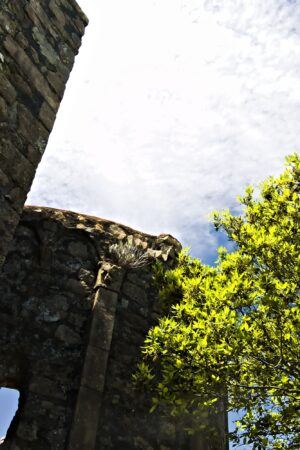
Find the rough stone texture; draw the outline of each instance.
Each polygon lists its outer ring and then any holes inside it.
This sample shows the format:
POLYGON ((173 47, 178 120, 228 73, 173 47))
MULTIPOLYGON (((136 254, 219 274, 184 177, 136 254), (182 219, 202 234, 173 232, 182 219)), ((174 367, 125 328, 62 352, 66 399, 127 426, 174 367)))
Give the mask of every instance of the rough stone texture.
POLYGON ((0 269, 2 265, 15 229, 38 164, 44 151, 71 70, 88 20, 73 0, 1 0, 0 5, 0 171, 0 269))
POLYGON ((150 398, 133 390, 131 376, 139 357, 139 348, 149 327, 154 324, 160 310, 156 291, 152 284, 151 264, 137 269, 119 266, 115 255, 111 254, 111 246, 120 243, 129 242, 151 256, 149 262, 158 258, 171 267, 180 245, 173 237, 165 235, 154 237, 108 221, 64 211, 46 208, 26 207, 16 231, 14 242, 5 262, 0 280, 0 386, 11 386, 20 390, 20 406, 1 449, 6 450, 134 450, 226 450, 224 416, 213 418, 218 436, 199 436, 191 440, 172 418, 149 413, 150 398))
POLYGON ((0 440, 2 450, 226 450, 224 413, 210 418, 215 434, 193 436, 192 440, 173 418, 149 413, 150 401, 147 395, 134 391, 131 379, 146 332, 160 316, 157 294, 152 284, 151 264, 140 267, 123 257, 118 259, 115 247, 125 243, 128 249, 138 249, 139 263, 149 263, 158 259, 168 266, 173 266, 180 244, 169 235, 150 236, 108 221, 64 211, 46 208, 26 207, 20 216, 38 164, 44 151, 87 22, 86 18, 74 0, 0 0, 0 271, 0 386, 14 387, 20 391, 19 408, 4 440, 0 440))

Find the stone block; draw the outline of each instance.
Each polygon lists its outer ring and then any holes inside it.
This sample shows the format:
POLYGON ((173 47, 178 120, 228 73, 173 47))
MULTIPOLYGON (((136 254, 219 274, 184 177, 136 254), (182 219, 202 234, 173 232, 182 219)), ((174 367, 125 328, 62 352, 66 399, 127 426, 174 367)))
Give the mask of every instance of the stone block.
POLYGON ((26 198, 26 194, 20 187, 16 186, 9 190, 9 192, 5 195, 5 199, 12 205, 13 209, 19 213, 22 211, 24 203, 24 199, 26 198))
POLYGON ((67 449, 70 450, 91 450, 95 448, 96 437, 102 397, 100 393, 91 389, 82 386, 79 391, 74 418, 67 449))
POLYGON ((71 7, 72 8, 72 12, 70 16, 73 20, 77 22, 81 22, 84 27, 88 25, 89 21, 87 17, 79 6, 77 2, 74 0, 60 0, 61 6, 65 11, 70 11, 71 7))
POLYGON ((142 305, 146 305, 147 301, 147 295, 145 289, 126 281, 123 286, 122 289, 122 293, 126 295, 129 299, 134 301, 142 305))
POLYGON ((8 120, 8 107, 6 102, 3 97, 0 96, 0 122, 4 122, 8 120))
MULTIPOLYGON (((1 230, 1 237, 2 238, 0 241, 0 255, 6 255, 9 250, 11 246, 11 242, 10 242, 13 236, 13 233, 8 232, 3 234, 1 230)), ((1 264, 2 265, 3 265, 5 258, 1 256, 0 260, 1 264)))
POLYGON ((0 196, 0 216, 2 219, 2 226, 7 229, 8 233, 12 233, 14 229, 13 225, 14 225, 19 216, 18 214, 12 207, 7 200, 8 199, 2 198, 0 196))
POLYGON ((47 75, 47 79, 49 83, 59 97, 60 98, 62 98, 65 88, 65 83, 67 80, 68 76, 64 76, 59 72, 48 71, 47 75))
POLYGON ((0 30, 1 30, 5 33, 9 33, 12 35, 14 35, 16 33, 18 25, 18 21, 16 20, 12 20, 10 15, 8 14, 3 10, 1 10, 0 13, 0 30))
MULTIPOLYGON (((18 94, 18 98, 21 99, 22 104, 30 108, 35 115, 38 109, 39 109, 42 97, 32 88, 26 79, 26 77, 21 75, 16 67, 16 70, 12 78, 10 74, 10 79, 12 80, 15 89, 18 94), (33 90, 34 92, 35 95, 33 95, 33 90), (37 108, 37 103, 39 105, 37 108)), ((16 110, 17 105, 19 101, 18 101, 11 105, 11 111, 16 110)), ((12 65, 17 66, 15 64, 12 65)))
POLYGON ((0 193, 4 195, 4 194, 8 192, 11 185, 12 184, 11 181, 3 171, 0 166, 0 193))
POLYGON ((27 147, 27 155, 28 159, 33 165, 37 166, 40 161, 42 156, 45 149, 46 143, 43 139, 39 139, 36 144, 32 145, 33 144, 29 144, 27 147))
POLYGON ((55 118, 56 118, 56 114, 46 101, 43 103, 39 113, 39 118, 40 120, 47 129, 49 131, 51 131, 54 124, 55 118))
POLYGON ((143 333, 146 333, 150 326, 149 325, 149 320, 146 318, 142 317, 139 315, 128 309, 124 309, 122 313, 122 320, 125 324, 134 329, 143 333))
POLYGON ((31 20, 34 25, 40 29, 48 30, 47 31, 55 41, 59 41, 60 35, 53 25, 52 21, 49 20, 49 16, 46 13, 41 2, 38 0, 32 0, 26 4, 25 9, 26 13, 31 20))
POLYGON ((109 353, 106 351, 88 344, 86 352, 84 366, 81 381, 81 385, 88 388, 93 389, 102 394, 104 386, 108 357, 109 353))
POLYGON ((100 287, 96 295, 95 303, 94 307, 98 309, 102 309, 105 311, 110 312, 114 314, 115 312, 118 300, 118 295, 117 293, 104 288, 100 287))
POLYGON ((26 192, 29 190, 35 171, 34 167, 32 165, 15 147, 10 141, 2 139, 0 142, 0 161, 2 170, 20 187, 26 192))
POLYGON ((25 36, 20 30, 16 35, 16 40, 20 46, 24 49, 28 48, 29 44, 29 42, 27 38, 25 36))
POLYGON ((16 99, 17 95, 15 88, 13 86, 3 73, 0 72, 0 93, 5 100, 6 100, 8 104, 12 104, 16 99))
POLYGON ((61 61, 67 66, 71 66, 73 65, 75 56, 74 53, 73 49, 65 43, 61 43, 58 47, 60 47, 58 49, 61 61))
POLYGON ((48 36, 46 34, 46 30, 42 30, 40 26, 39 28, 35 26, 32 29, 32 33, 34 38, 38 45, 41 53, 47 60, 51 65, 55 66, 60 63, 60 59, 58 54, 52 46, 50 45, 48 36))
POLYGON ((57 110, 59 105, 59 99, 56 95, 51 89, 47 81, 41 73, 37 67, 31 60, 19 44, 9 35, 7 35, 3 43, 4 47, 11 57, 15 60, 19 67, 22 73, 27 77, 29 81, 32 85, 45 99, 51 107, 55 110, 57 110))
POLYGON ((89 341, 90 345, 97 346, 97 347, 105 350, 109 350, 110 348, 114 326, 115 314, 100 307, 96 307, 93 312, 93 316, 90 335, 90 339, 89 341))
MULTIPOLYGON (((20 104, 18 106, 18 132, 26 139, 28 143, 34 143, 38 141, 38 139, 42 139, 47 140, 49 135, 49 131, 42 125, 42 123, 37 120, 33 116, 29 110, 24 105, 20 104)), ((46 123, 48 119, 48 125, 50 120, 50 115, 47 116, 47 107, 44 108, 46 109, 41 112, 42 116, 46 121, 46 123)), ((54 117, 53 120, 54 123, 54 117)))
POLYGON ((57 0, 50 0, 49 4, 49 8, 56 18, 61 25, 61 26, 65 26, 66 22, 66 18, 60 7, 58 5, 56 1, 57 0))
MULTIPOLYGON (((52 12, 53 17, 52 17, 50 22, 48 16, 45 12, 39 0, 32 0, 25 7, 26 12, 36 27, 46 30, 49 33, 56 43, 63 42, 61 41, 67 42, 72 47, 74 52, 77 53, 80 43, 80 37, 84 34, 79 31, 75 37, 73 35, 69 30, 67 32, 66 28, 72 26, 74 19, 71 22, 67 21, 67 17, 63 12, 62 5, 58 6, 57 2, 51 2, 52 12), (60 20, 61 17, 62 23, 60 20)), ((81 11, 81 16, 87 20, 81 20, 77 17, 80 22, 83 23, 83 27, 78 27, 84 31, 85 25, 89 22, 81 11)), ((68 3, 63 10, 69 10, 71 2, 68 3)), ((70 66, 68 72, 71 68, 70 66)))

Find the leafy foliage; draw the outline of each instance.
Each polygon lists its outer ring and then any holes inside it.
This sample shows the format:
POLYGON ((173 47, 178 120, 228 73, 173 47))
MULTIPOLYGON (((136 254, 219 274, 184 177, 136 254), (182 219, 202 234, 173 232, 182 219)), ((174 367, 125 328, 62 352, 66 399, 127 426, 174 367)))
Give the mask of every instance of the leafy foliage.
POLYGON ((295 154, 287 158, 287 168, 279 178, 271 177, 260 186, 260 196, 255 199, 252 186, 247 188, 245 196, 239 199, 245 209, 240 216, 232 216, 229 211, 212 213, 216 230, 222 229, 236 244, 236 250, 230 253, 223 248, 219 249, 219 258, 216 268, 209 267, 185 253, 180 254, 178 267, 171 271, 164 272, 161 267, 156 267, 156 277, 160 284, 161 297, 168 312, 148 334, 143 349, 142 361, 135 376, 136 381, 144 383, 154 393, 153 408, 160 404, 168 404, 173 414, 191 410, 196 413, 198 407, 211 409, 222 400, 226 400, 228 411, 241 409, 244 413, 231 436, 235 443, 251 443, 254 449, 300 449, 300 300, 299 296, 300 264, 300 157, 295 154))

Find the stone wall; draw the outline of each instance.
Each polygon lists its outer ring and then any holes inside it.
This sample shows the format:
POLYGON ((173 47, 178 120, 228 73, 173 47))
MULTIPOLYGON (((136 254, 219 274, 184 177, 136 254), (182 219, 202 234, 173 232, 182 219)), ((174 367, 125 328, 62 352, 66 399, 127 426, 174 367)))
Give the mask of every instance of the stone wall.
POLYGON ((0 440, 2 450, 226 450, 224 413, 210 419, 215 432, 189 437, 174 419, 160 413, 149 414, 151 400, 147 394, 135 391, 131 379, 145 335, 160 315, 158 297, 152 282, 151 262, 160 259, 168 266, 173 266, 180 244, 169 235, 151 236, 109 221, 53 209, 23 206, 37 167, 45 148, 87 22, 86 18, 74 0, 0 0, 0 271, 0 387, 11 387, 20 390, 19 408, 4 440, 0 440), (127 250, 125 260, 121 258, 125 242, 127 250))
POLYGON ((136 392, 133 387, 131 377, 139 357, 139 350, 148 329, 157 320, 160 310, 156 291, 152 283, 151 263, 135 268, 128 258, 125 264, 119 265, 120 260, 112 250, 126 244, 145 264, 160 259, 167 265, 173 266, 180 244, 169 235, 151 236, 108 221, 48 208, 26 207, 16 231, 16 236, 3 268, 3 273, 0 279, 0 386, 9 386, 20 390, 20 406, 1 449, 9 450, 226 450, 224 416, 214 418, 217 436, 201 436, 191 440, 172 418, 149 413, 150 400, 145 394, 136 392))
POLYGON ((80 46, 87 20, 74 0, 0 0, 0 175, 0 269, 2 265, 35 173, 38 164, 44 151, 74 60, 80 46))

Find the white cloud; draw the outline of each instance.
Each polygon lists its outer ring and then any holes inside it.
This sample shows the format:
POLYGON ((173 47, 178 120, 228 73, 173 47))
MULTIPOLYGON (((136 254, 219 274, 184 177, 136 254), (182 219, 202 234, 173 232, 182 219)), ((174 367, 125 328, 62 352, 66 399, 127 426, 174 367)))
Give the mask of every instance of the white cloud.
POLYGON ((233 205, 236 197, 249 182, 254 183, 282 169, 284 155, 299 150, 300 88, 299 28, 300 3, 280 0, 252 0, 248 2, 237 0, 147 0, 111 1, 81 0, 80 5, 90 18, 90 23, 68 85, 46 153, 38 171, 28 202, 67 208, 119 221, 150 233, 171 232, 191 247, 194 254, 207 255, 216 244, 217 238, 207 223, 207 215, 212 210, 233 205))

